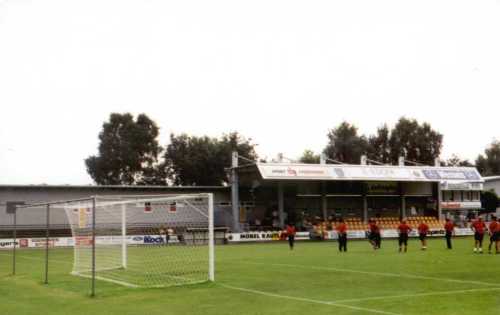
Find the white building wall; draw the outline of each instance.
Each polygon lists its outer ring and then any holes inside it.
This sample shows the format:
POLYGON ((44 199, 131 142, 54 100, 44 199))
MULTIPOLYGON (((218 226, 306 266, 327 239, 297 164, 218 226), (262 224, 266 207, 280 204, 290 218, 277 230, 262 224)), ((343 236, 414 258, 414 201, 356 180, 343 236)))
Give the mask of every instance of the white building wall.
POLYGON ((489 178, 485 178, 484 189, 485 191, 493 189, 497 194, 498 195, 500 196, 500 175, 499 177, 489 178))

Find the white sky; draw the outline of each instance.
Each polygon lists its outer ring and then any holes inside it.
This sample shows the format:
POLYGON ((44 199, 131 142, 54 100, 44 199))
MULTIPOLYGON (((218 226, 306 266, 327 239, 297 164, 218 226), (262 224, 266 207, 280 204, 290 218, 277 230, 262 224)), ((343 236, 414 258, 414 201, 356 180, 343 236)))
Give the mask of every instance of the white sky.
POLYGON ((444 135, 444 159, 455 153, 472 160, 495 138, 500 138, 500 0, 441 1, 437 0, 375 0, 314 1, 273 0, 241 1, 85 0, 0 1, 0 184, 91 184, 83 162, 87 156, 97 153, 98 133, 111 112, 146 113, 160 125, 164 145, 170 132, 217 136, 235 129, 254 140, 262 157, 274 157, 279 151, 290 157, 298 157, 306 147, 319 153, 325 145, 327 131, 345 119, 356 124, 362 133, 373 133, 384 121, 392 125, 403 115, 429 122, 444 135))

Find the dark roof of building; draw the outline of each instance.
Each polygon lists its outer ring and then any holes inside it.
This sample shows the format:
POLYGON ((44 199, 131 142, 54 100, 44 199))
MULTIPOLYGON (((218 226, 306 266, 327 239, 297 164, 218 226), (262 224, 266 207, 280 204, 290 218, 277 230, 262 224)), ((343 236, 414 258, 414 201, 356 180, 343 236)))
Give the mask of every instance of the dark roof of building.
POLYGON ((58 189, 81 190, 97 190, 101 189, 118 190, 160 190, 173 191, 177 190, 182 191, 195 190, 193 191, 202 190, 226 190, 230 188, 229 186, 163 186, 141 185, 47 185, 43 184, 33 185, 12 185, 0 184, 0 190, 3 189, 58 189))

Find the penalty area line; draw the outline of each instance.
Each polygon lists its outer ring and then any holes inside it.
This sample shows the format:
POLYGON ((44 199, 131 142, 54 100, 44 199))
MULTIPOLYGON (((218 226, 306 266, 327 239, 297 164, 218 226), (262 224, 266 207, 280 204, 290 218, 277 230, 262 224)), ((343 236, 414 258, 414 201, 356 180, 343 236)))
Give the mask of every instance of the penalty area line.
POLYGON ((379 272, 359 270, 340 268, 328 267, 297 265, 293 264, 271 263, 267 263, 253 262, 245 261, 247 262, 240 262, 244 264, 260 265, 280 267, 286 267, 303 269, 314 270, 328 271, 339 272, 354 273, 370 275, 376 276, 393 277, 416 279, 429 280, 457 283, 470 284, 481 285, 493 287, 500 287, 500 284, 479 281, 455 279, 435 277, 415 275, 411 274, 399 273, 395 273, 379 272))
POLYGON ((471 289, 458 290, 446 291, 436 291, 425 293, 421 293, 398 295, 393 295, 370 297, 353 299, 338 300, 334 302, 340 303, 361 302, 365 301, 380 300, 393 299, 404 298, 423 297, 432 296, 447 295, 451 295, 467 293, 484 292, 495 291, 500 290, 500 287, 491 287, 493 288, 471 289))
POLYGON ((397 313, 388 312, 380 310, 354 306, 332 301, 327 301, 298 297, 284 295, 268 292, 257 290, 239 287, 224 284, 220 283, 216 283, 220 286, 229 289, 237 291, 243 292, 270 297, 291 300, 310 303, 330 306, 349 309, 358 311, 362 311, 372 313, 388 315, 402 315, 397 313))

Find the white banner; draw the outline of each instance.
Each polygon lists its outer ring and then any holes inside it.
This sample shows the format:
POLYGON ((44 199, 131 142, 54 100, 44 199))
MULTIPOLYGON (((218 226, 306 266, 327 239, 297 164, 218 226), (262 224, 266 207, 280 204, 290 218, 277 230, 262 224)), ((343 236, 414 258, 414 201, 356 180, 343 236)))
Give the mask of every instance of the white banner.
MULTIPOLYGON (((229 242, 252 242, 273 241, 284 240, 286 237, 286 233, 281 231, 268 231, 266 232, 254 232, 238 233, 234 233, 228 234, 228 238, 229 242)), ((310 232, 297 232, 295 236, 295 240, 310 240, 310 232)))
POLYGON ((264 163, 256 164, 263 179, 284 179, 295 180, 299 179, 310 180, 357 180, 390 181, 431 182, 448 181, 449 185, 456 183, 462 183, 465 181, 481 183, 483 181, 477 170, 472 167, 418 167, 355 165, 338 165, 326 164, 320 165, 264 163))
MULTIPOLYGON (((74 247, 75 241, 79 244, 89 246, 92 244, 92 238, 89 236, 80 236, 75 238, 69 237, 49 238, 48 244, 49 248, 56 247, 74 247)), ((126 241, 128 245, 146 245, 165 244, 167 243, 165 235, 135 235, 131 236, 127 236, 126 241)), ((19 238, 16 242, 16 247, 21 248, 45 248, 47 242, 45 238, 19 238)), ((96 236, 96 244, 101 245, 122 245, 122 236, 96 236)), ((13 249, 13 239, 0 239, 0 249, 13 249)), ((170 244, 179 243, 178 235, 170 235, 168 242, 170 244)))
MULTIPOLYGON (((228 234, 228 239, 230 243, 245 242, 254 242, 277 241, 286 239, 286 233, 279 231, 269 231, 265 232, 257 232, 235 233, 228 234)), ((127 245, 159 245, 167 243, 164 235, 135 235, 133 236, 127 236, 127 245)), ((21 238, 16 240, 16 247, 21 248, 44 248, 46 244, 45 238, 21 238)), ((49 238, 49 247, 73 247, 75 242, 74 238, 70 237, 60 237, 58 238, 49 238)), ((98 236, 96 239, 96 244, 101 245, 121 245, 121 236, 98 236)), ((359 230, 348 231, 348 239, 362 239, 366 238, 366 232, 359 230)), ((398 233, 396 229, 388 229, 380 231, 383 238, 398 238, 398 233)), ((474 235, 474 232, 469 228, 455 228, 455 236, 467 236, 474 235)), ((13 249, 13 239, 0 239, 0 249, 13 249)), ((445 231, 440 229, 430 229, 428 236, 433 237, 440 237, 445 235, 445 231)), ((296 232, 295 240, 310 240, 310 232, 296 232)), ((89 246, 93 243, 90 237, 79 237, 75 239, 80 244, 89 246)), ((338 236, 336 231, 328 231, 324 238, 328 240, 337 240, 338 236)), ((170 244, 180 243, 177 235, 170 235, 168 242, 170 244)), ((414 229, 409 236, 412 237, 418 237, 418 232, 414 229)))
POLYGON ((474 235, 474 232, 469 228, 455 228, 454 231, 455 235, 458 236, 469 236, 474 235))
MULTIPOLYGON (((12 248, 14 243, 13 240, 14 239, 0 239, 0 249, 7 249, 12 248)), ((19 241, 15 243, 17 243, 17 246, 19 246, 19 241)))

